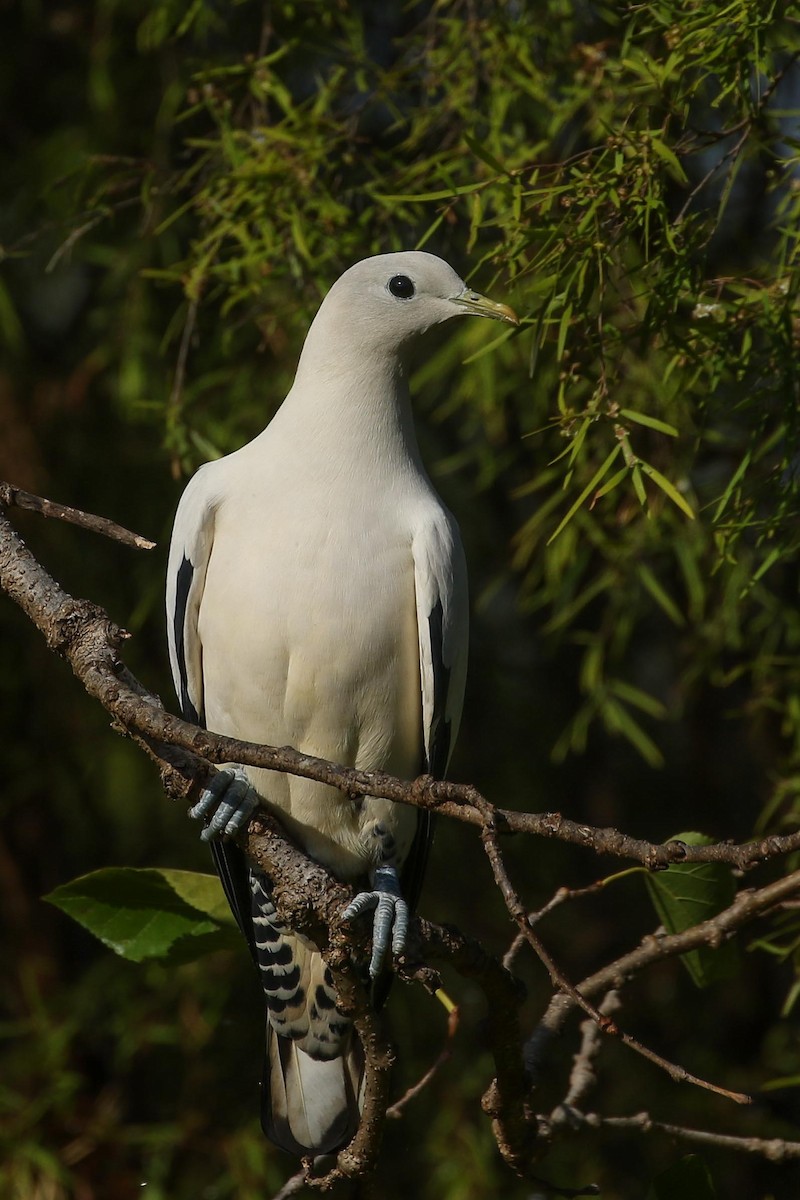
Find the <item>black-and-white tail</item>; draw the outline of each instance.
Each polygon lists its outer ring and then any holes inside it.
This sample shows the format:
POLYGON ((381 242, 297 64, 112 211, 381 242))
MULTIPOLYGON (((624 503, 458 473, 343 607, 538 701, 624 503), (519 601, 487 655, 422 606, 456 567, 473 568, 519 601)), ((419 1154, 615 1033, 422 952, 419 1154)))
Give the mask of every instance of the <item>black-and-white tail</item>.
POLYGON ((267 1136, 282 1148, 297 1155, 332 1153, 350 1141, 358 1126, 363 1096, 364 1055, 352 1023, 338 1011, 332 977, 316 947, 307 939, 290 931, 279 919, 268 892, 266 878, 251 869, 250 882, 255 953, 267 1002, 266 1066, 262 1086, 262 1125, 267 1136))

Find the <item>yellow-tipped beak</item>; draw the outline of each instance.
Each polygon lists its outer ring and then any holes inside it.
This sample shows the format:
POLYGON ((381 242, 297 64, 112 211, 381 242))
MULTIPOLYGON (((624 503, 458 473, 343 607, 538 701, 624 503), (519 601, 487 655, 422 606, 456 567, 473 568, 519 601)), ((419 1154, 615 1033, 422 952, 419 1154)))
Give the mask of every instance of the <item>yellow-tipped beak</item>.
POLYGON ((520 324, 520 320, 512 308, 507 305, 494 301, 477 292, 467 289, 459 295, 452 298, 452 302, 464 311, 464 315, 476 315, 498 320, 517 326, 520 324))

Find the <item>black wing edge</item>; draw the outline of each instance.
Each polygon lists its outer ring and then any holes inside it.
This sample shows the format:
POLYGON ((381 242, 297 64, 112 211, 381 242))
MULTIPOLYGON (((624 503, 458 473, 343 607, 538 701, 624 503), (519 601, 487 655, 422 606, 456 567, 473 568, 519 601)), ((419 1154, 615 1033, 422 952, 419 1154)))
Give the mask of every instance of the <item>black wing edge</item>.
MULTIPOLYGON (((421 770, 440 780, 444 776, 449 755, 451 735, 451 723, 445 719, 446 703, 449 686, 450 670, 443 661, 443 603, 438 599, 428 618, 433 672, 434 707, 428 750, 420 764, 421 770)), ((401 884, 403 895, 412 911, 416 908, 422 888, 436 826, 435 815, 428 810, 417 809, 417 827, 410 851, 401 873, 401 884)), ((379 1009, 388 997, 393 977, 391 972, 385 972, 375 983, 372 991, 373 1001, 379 1009)))
POLYGON ((180 681, 180 693, 179 698, 182 715, 184 719, 198 725, 204 726, 204 714, 197 711, 189 696, 185 646, 185 625, 187 605, 194 573, 194 567, 190 559, 184 555, 176 577, 176 588, 175 607, 173 615, 173 630, 180 681))
MULTIPOLYGON (((241 850, 234 844, 216 840, 209 843, 213 861, 227 899, 237 923, 247 942, 254 961, 256 957, 247 862, 241 850)), ((185 649, 185 617, 194 570, 192 562, 184 555, 177 575, 175 609, 173 616, 174 636, 180 681, 180 709, 184 720, 205 728, 205 713, 197 711, 189 696, 185 649)))
MULTIPOLYGON (((437 780, 444 777, 449 754, 451 737, 451 722, 445 719, 446 704, 450 680, 450 670, 443 660, 443 605, 440 597, 428 617, 432 661, 434 700, 430 734, 428 740, 429 749, 424 758, 423 769, 437 780)), ((412 909, 416 906, 421 890, 434 834, 435 824, 433 813, 419 808, 415 836, 412 847, 402 873, 403 893, 412 909)))

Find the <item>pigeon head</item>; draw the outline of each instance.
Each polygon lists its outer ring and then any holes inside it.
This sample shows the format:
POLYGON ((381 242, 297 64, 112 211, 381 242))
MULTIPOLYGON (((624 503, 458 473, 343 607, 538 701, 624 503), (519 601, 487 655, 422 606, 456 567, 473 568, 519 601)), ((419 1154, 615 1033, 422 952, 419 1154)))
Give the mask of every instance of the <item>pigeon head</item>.
POLYGON ((323 336, 330 347, 335 345, 342 349, 358 346, 361 350, 377 354, 396 355, 411 341, 431 328, 458 316, 482 316, 516 325, 520 322, 512 309, 471 290, 448 264, 436 256, 420 251, 376 255, 356 263, 337 280, 325 298, 312 326, 310 337, 323 336))

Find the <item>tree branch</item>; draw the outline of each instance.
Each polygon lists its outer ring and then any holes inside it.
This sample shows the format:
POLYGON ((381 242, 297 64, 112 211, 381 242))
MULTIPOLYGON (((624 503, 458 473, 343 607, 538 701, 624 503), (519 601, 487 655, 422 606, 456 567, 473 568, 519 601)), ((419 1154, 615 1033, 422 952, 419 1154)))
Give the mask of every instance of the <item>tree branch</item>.
MULTIPOLYGON (((596 1113, 583 1113, 573 1108, 570 1114, 571 1129, 599 1129, 603 1128, 644 1133, 661 1133, 683 1141, 760 1156, 775 1164, 780 1164, 800 1160, 800 1142, 776 1138, 770 1139, 724 1134, 656 1121, 646 1112, 625 1116, 606 1116, 596 1113)), ((549 1118, 540 1118, 545 1125, 549 1118)))
POLYGON ((0 481, 0 506, 5 507, 13 506, 38 512, 46 517, 56 518, 114 539, 133 547, 147 550, 155 548, 156 543, 117 524, 107 518, 97 516, 35 495, 14 486, 4 481, 0 481))
MULTIPOLYGON (((69 596, 36 560, 0 512, 0 585, 23 609, 56 652, 67 660, 87 691, 113 715, 120 730, 132 737, 158 766, 166 792, 175 799, 192 800, 215 772, 213 764, 236 762, 304 776, 331 785, 354 797, 366 794, 432 809, 480 828, 493 873, 520 933, 543 961, 557 990, 522 1055, 519 1009, 524 992, 507 969, 474 940, 451 927, 436 926, 417 917, 412 923, 407 954, 398 964, 398 975, 436 986, 427 962, 445 962, 481 986, 492 1016, 486 1031, 497 1074, 482 1100, 501 1153, 514 1172, 532 1179, 530 1167, 545 1146, 554 1121, 536 1117, 529 1105, 530 1088, 540 1071, 543 1049, 577 1006, 588 1010, 597 1028, 619 1033, 609 1015, 594 1008, 591 997, 620 983, 655 962, 700 946, 715 946, 748 922, 800 893, 800 870, 759 889, 741 892, 724 912, 679 934, 654 934, 576 986, 570 984, 531 930, 531 919, 511 883, 502 858, 500 836, 507 832, 525 832, 581 845, 597 853, 632 858, 653 870, 675 861, 718 861, 746 867, 800 845, 800 834, 738 845, 688 846, 675 842, 656 844, 565 820, 558 814, 517 813, 495 807, 471 786, 437 782, 426 776, 410 782, 382 773, 351 770, 286 747, 264 747, 210 733, 172 716, 123 666, 117 651, 127 635, 96 605, 69 596)), ((280 919, 316 942, 331 967, 342 1004, 354 1022, 365 1049, 366 1077, 364 1116, 356 1136, 326 1175, 317 1177, 307 1162, 302 1178, 307 1186, 325 1191, 352 1180, 368 1181, 374 1171, 386 1116, 393 1053, 351 960, 351 949, 364 943, 357 927, 344 929, 339 919, 352 891, 298 849, 272 817, 259 809, 239 841, 248 858, 269 876, 280 919)), ((622 1039, 678 1078, 693 1082, 740 1101, 746 1098, 700 1080, 623 1034, 622 1039)), ((743 1139, 793 1158, 792 1144, 778 1139, 743 1139)), ((574 893, 562 888, 536 918, 574 893)), ((583 1059, 597 1051, 584 1032, 583 1059)), ((294 1190, 296 1177, 285 1186, 294 1190)))
MULTIPOLYGON (((595 853, 633 859, 650 869, 662 869, 676 862, 721 862, 745 870, 761 862, 800 849, 800 831, 741 844, 688 845, 677 840, 659 844, 631 837, 614 829, 576 823, 555 812, 541 813, 519 812, 495 807, 471 785, 440 781, 424 775, 413 781, 404 781, 383 772, 367 772, 345 767, 287 747, 270 747, 210 733, 166 713, 162 705, 127 674, 115 655, 125 635, 102 610, 87 601, 74 599, 61 589, 31 554, 6 519, 0 516, 0 585, 44 634, 50 647, 67 659, 92 696, 99 700, 131 734, 170 745, 216 764, 232 762, 293 774, 328 784, 351 796, 370 795, 431 810, 483 829, 490 818, 499 833, 524 833, 583 846, 595 853)), ((211 774, 207 770, 200 779, 195 772, 187 796, 195 794, 211 774)))

